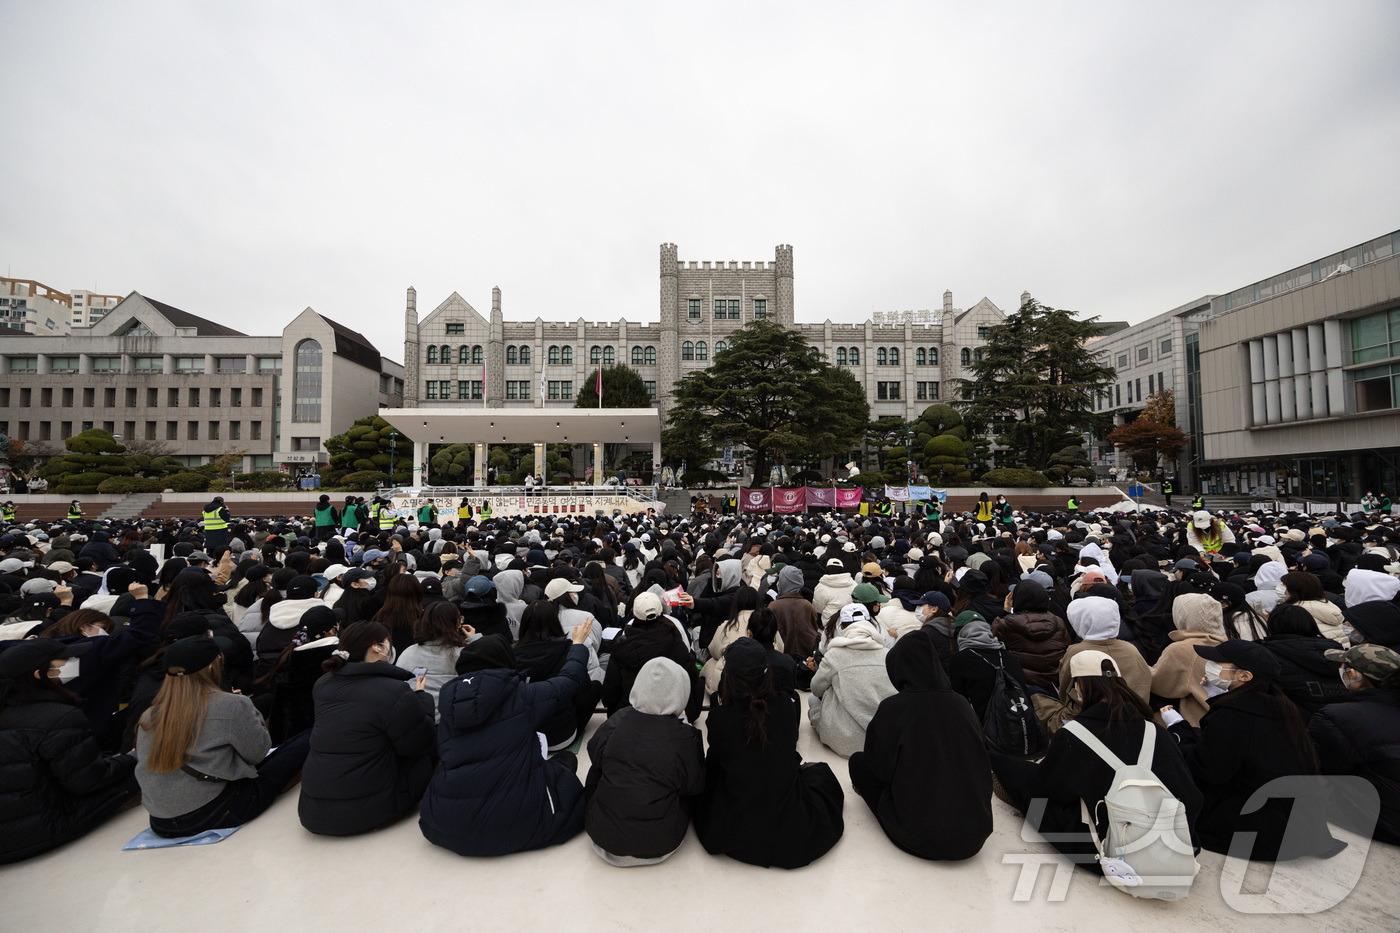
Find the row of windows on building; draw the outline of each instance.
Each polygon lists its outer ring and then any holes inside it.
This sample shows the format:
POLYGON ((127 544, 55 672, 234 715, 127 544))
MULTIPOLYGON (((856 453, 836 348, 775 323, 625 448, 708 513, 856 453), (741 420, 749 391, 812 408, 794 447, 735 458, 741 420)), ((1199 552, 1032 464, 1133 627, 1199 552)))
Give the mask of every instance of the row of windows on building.
MULTIPOLYGON (((896 347, 876 347, 875 352, 875 364, 881 366, 901 366, 901 350, 896 347)), ((836 365, 858 366, 861 362, 861 351, 859 347, 837 347, 834 353, 836 365)), ((939 353, 937 348, 929 347, 914 348, 914 363, 918 366, 939 366, 939 353)), ((983 357, 983 349, 961 348, 961 361, 965 366, 974 360, 980 361, 983 357)))
POLYGON ((263 439, 263 422, 259 420, 248 421, 246 435, 243 421, 230 421, 170 420, 162 422, 149 420, 142 422, 129 421, 119 424, 113 421, 14 421, 15 434, 11 434, 11 422, 0 420, 0 432, 20 440, 59 441, 74 436, 75 423, 79 432, 99 427, 115 437, 130 441, 139 439, 151 441, 247 440, 254 441, 263 439))
MULTIPOLYGON (((206 374, 207 364, 205 356, 173 357, 172 373, 183 375, 206 374)), ((162 356, 134 356, 132 360, 131 372, 138 375, 159 375, 164 373, 164 361, 162 356)), ((120 374, 122 370, 122 356, 90 356, 90 373, 95 374, 120 374)), ((247 358, 243 356, 214 358, 214 373, 236 375, 247 373, 247 358)), ((6 372, 13 374, 38 374, 38 356, 10 356, 7 360, 6 372)), ((49 372, 55 374, 76 374, 80 372, 80 356, 49 356, 49 372)), ((256 357, 258 374, 279 374, 282 370, 282 358, 278 357, 256 357)))
MULTIPOLYGON (((901 400, 902 386, 900 382, 894 381, 881 381, 876 384, 876 398, 880 401, 896 401, 901 400)), ((915 400, 938 400, 940 396, 940 384, 936 381, 919 381, 914 384, 915 388, 915 400)))
POLYGON ((1097 398, 1097 410, 1124 406, 1124 391, 1126 387, 1127 404, 1143 404, 1148 396, 1168 388, 1163 372, 1154 375, 1149 373, 1146 396, 1143 394, 1142 378, 1129 379, 1112 387, 1109 391, 1099 394, 1097 398))
MULTIPOLYGON (((100 405, 98 399, 99 387, 57 387, 58 407, 107 408, 118 408, 118 393, 121 392, 121 408, 161 408, 161 389, 152 387, 143 389, 128 386, 120 390, 116 387, 101 387, 100 405)), ((199 408, 206 399, 210 408, 228 407, 233 408, 244 407, 245 390, 236 386, 225 390, 219 387, 168 387, 165 391, 165 408, 199 408)), ((55 407, 55 387, 0 387, 0 408, 10 408, 14 399, 20 408, 31 407, 37 390, 39 407, 55 407)), ((250 407, 262 407, 264 402, 264 390, 258 386, 247 390, 246 396, 250 407)))
MULTIPOLYGON (((455 396, 453 380, 426 380, 424 398, 428 400, 483 400, 483 385, 481 380, 455 380, 455 396)), ((572 380, 552 380, 546 382, 547 399, 569 401, 575 399, 574 384, 572 380)), ((529 380, 505 380, 505 399, 510 400, 530 400, 531 384, 529 380)), ((643 381, 650 398, 656 399, 656 381, 643 381)))
MULTIPOLYGON (((1135 352, 1131 354, 1127 351, 1117 354, 1116 369, 1121 370, 1130 368, 1130 362, 1135 356, 1135 363, 1139 365, 1152 362, 1152 355, 1150 344, 1145 344, 1136 348, 1135 352)), ((1171 338, 1165 338, 1159 342, 1159 360, 1170 357, 1173 347, 1173 342, 1171 338)))
MULTIPOLYGON (((482 364, 484 360, 484 348, 480 345, 460 345, 454 353, 452 346, 445 345, 429 345, 426 349, 426 364, 453 364, 455 355, 455 364, 482 364)), ((617 352, 614 346, 592 345, 589 350, 589 361, 591 365, 615 365, 617 358, 617 352)), ((530 345, 508 345, 505 349, 505 362, 509 365, 529 365, 532 361, 532 349, 530 345)), ((574 347, 567 345, 552 345, 547 348, 547 360, 549 364, 562 365, 574 365, 574 347)), ((657 351, 655 346, 638 346, 631 347, 631 365, 657 365, 657 351)), ((683 359, 697 358, 692 356, 684 356, 686 346, 690 346, 692 355, 697 352, 696 346, 688 342, 682 347, 683 359)), ((726 345, 721 341, 716 344, 715 353, 723 350, 726 345)), ((708 359, 708 350, 703 350, 707 354, 698 359, 708 359)), ((699 346, 703 348, 705 344, 701 342, 699 346)))
MULTIPOLYGON (((713 320, 742 320, 741 299, 713 299, 713 320)), ((703 306, 702 299, 692 298, 687 300, 687 317, 692 322, 702 320, 703 306)), ((751 303, 752 319, 759 320, 767 318, 766 299, 753 299, 751 303)))

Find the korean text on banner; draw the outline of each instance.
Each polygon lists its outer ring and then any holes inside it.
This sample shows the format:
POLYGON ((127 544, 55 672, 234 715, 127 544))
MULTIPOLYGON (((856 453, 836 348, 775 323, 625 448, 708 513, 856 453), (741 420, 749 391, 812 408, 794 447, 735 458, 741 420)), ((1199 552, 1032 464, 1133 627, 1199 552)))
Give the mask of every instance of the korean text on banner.
POLYGON ((804 511, 806 507, 806 487, 799 487, 795 488, 776 488, 772 490, 773 496, 773 511, 777 513, 795 513, 804 511))
POLYGON ((909 487, 896 487, 885 485, 885 497, 891 501, 906 502, 910 500, 910 492, 909 487))
POLYGON ((740 489, 739 502, 741 511, 754 512, 766 512, 772 510, 772 496, 773 490, 769 488, 757 488, 753 489, 740 489))

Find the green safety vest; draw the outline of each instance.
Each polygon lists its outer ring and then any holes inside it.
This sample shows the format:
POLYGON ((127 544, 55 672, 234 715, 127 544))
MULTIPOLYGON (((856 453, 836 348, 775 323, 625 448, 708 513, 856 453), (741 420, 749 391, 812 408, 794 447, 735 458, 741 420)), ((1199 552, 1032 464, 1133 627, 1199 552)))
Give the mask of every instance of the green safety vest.
POLYGON ((66 517, 70 520, 74 520, 81 519, 83 514, 81 510, 80 506, 70 506, 66 517))
POLYGON ((1162 488, 1162 493, 1165 495, 1172 495, 1174 492, 1174 488, 1170 482, 1164 482, 1162 488))
POLYGON ((335 510, 333 506, 328 505, 324 507, 317 506, 314 511, 314 525, 317 527, 327 527, 335 525, 335 510))
POLYGON ((228 522, 221 517, 218 508, 211 510, 202 511, 202 520, 203 530, 207 532, 227 530, 228 526, 228 522))
POLYGON ((13 522, 16 517, 16 512, 14 507, 3 507, 3 517, 5 521, 13 522))
POLYGON ((1198 495, 1192 499, 1192 509, 1202 509, 1204 506, 1204 501, 1202 496, 1198 495))
POLYGON ((1078 511, 1079 505, 1076 497, 1072 496, 1067 500, 1067 510, 1073 512, 1078 511))
POLYGON ((489 502, 483 502, 480 511, 481 516, 488 519, 491 517, 492 511, 489 502))
POLYGON ((418 520, 420 524, 427 524, 433 522, 433 515, 434 507, 430 504, 426 504, 418 509, 418 520))

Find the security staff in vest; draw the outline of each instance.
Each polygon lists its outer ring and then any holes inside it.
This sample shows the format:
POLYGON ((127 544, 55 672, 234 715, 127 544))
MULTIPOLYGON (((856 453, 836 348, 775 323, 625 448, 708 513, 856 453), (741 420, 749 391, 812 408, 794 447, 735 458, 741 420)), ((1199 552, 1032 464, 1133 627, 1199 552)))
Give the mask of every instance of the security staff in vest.
POLYGON ((1170 509, 1172 505, 1172 498, 1174 494, 1174 487, 1170 478, 1164 478, 1161 486, 1162 494, 1165 500, 1166 507, 1170 509))
POLYGON ((1194 497, 1191 504, 1191 507, 1193 511, 1203 510, 1205 507, 1204 495, 1198 492, 1194 497))
POLYGON ((72 500, 67 514, 67 521, 80 521, 83 517, 83 513, 78 500, 72 500))
POLYGON ((204 551, 212 552, 219 548, 226 548, 230 542, 229 527, 231 519, 221 496, 216 496, 202 509, 202 523, 204 538, 204 551))
POLYGON ((390 501, 376 495, 373 500, 370 512, 378 530, 392 530, 394 523, 394 518, 389 514, 390 501))
POLYGON ((890 501, 886 499, 882 499, 875 505, 875 514, 879 517, 890 517, 892 514, 892 505, 890 501))
POLYGON ((0 516, 6 524, 10 524, 16 522, 16 512, 15 507, 12 501, 6 501, 0 509, 0 516))
POLYGON ((1067 512, 1072 516, 1078 516, 1080 507, 1077 498, 1077 496, 1072 494, 1068 499, 1067 504, 1067 512))
POLYGON ((417 517, 419 525, 424 528, 437 526, 438 520, 438 511, 432 501, 430 500, 417 510, 417 517))
POLYGON ((322 494, 314 510, 313 519, 316 541, 326 541, 334 536, 339 520, 339 516, 336 509, 332 506, 328 495, 322 494))

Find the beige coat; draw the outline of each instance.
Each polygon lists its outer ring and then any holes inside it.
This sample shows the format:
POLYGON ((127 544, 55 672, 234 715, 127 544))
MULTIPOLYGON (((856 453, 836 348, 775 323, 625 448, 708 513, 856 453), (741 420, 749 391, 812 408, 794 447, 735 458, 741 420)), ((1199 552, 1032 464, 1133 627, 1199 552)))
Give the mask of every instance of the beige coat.
POLYGON ((1152 671, 1134 644, 1114 638, 1100 641, 1081 641, 1066 650, 1059 667, 1059 699, 1039 694, 1032 695, 1037 714, 1049 733, 1053 734, 1063 723, 1072 719, 1081 711, 1080 703, 1073 698, 1071 688, 1070 661, 1079 652, 1092 649, 1105 652, 1114 660, 1127 685, 1146 703, 1150 703, 1152 671))
POLYGON ((1204 676, 1205 662, 1194 650, 1197 645, 1213 646, 1221 643, 1224 639, 1212 633, 1179 630, 1168 633, 1172 643, 1162 653, 1156 666, 1152 668, 1151 692, 1159 696, 1172 699, 1179 713, 1194 727, 1199 726, 1200 719, 1208 710, 1208 695, 1201 682, 1204 676))

